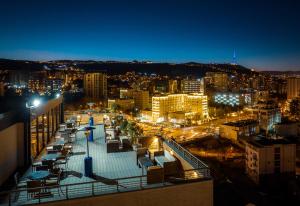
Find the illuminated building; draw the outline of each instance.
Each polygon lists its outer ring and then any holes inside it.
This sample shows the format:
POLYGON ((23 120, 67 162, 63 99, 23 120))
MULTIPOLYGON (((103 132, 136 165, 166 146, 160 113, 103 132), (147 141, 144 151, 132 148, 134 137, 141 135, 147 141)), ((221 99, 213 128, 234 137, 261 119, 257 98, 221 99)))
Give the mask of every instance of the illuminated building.
POLYGON ((4 82, 0 82, 0 96, 4 96, 5 92, 4 82))
POLYGON ((63 81, 62 79, 58 79, 54 78, 56 79, 47 79, 45 82, 46 86, 46 90, 49 91, 60 92, 62 89, 63 81))
POLYGON ((174 79, 168 81, 169 83, 168 88, 168 92, 171 94, 177 93, 178 91, 178 81, 176 80, 172 80, 174 79))
POLYGON ((237 106, 247 104, 251 104, 251 96, 250 94, 246 94, 228 93, 218 93, 214 95, 214 102, 218 104, 221 104, 233 106, 237 106))
POLYGON ((271 131, 274 131, 274 125, 281 122, 281 115, 280 108, 278 107, 273 103, 261 103, 254 106, 254 107, 250 109, 252 111, 254 118, 256 118, 257 119, 259 123, 260 129, 265 131, 267 133, 271 131))
POLYGON ((222 124, 220 128, 220 136, 226 138, 236 141, 238 141, 240 137, 245 137, 254 135, 259 133, 259 126, 257 121, 255 120, 250 119, 248 120, 242 120, 234 122, 230 122, 222 124))
POLYGON ((206 81, 211 85, 218 91, 227 91, 229 83, 229 79, 227 73, 219 72, 207 72, 206 75, 206 81))
POLYGON ((42 93, 46 91, 45 80, 43 79, 29 79, 28 83, 28 87, 30 91, 35 92, 37 92, 42 93))
POLYGON ((186 117, 192 117, 198 119, 204 119, 208 117, 207 98, 208 97, 201 94, 190 94, 192 95, 184 94, 170 94, 172 95, 160 96, 156 96, 152 97, 152 117, 153 121, 166 121, 169 119, 168 116, 170 113, 179 112, 184 112, 186 117))
POLYGON ((41 94, 43 94, 46 90, 46 86, 45 82, 46 78, 47 75, 45 71, 37 71, 39 72, 34 72, 30 74, 30 77, 28 81, 28 87, 31 92, 37 92, 41 94))
POLYGON ((120 98, 130 98, 134 99, 134 106, 139 109, 142 110, 149 108, 149 91, 140 90, 128 89, 120 89, 120 98))
POLYGON ((47 144, 54 140, 55 135, 59 127, 60 123, 64 121, 63 100, 62 95, 58 98, 50 99, 48 101, 44 101, 44 99, 36 99, 31 102, 26 103, 21 101, 20 104, 28 106, 26 108, 21 106, 5 113, 1 114, 2 118, 0 118, 0 140, 6 144, 0 144, 1 157, 0 158, 0 185, 19 168, 27 168, 31 163, 32 158, 36 158, 45 148, 47 144))
POLYGON ((278 179, 279 175, 284 176, 288 176, 295 177, 296 159, 296 145, 282 138, 278 139, 268 139, 261 137, 246 142, 246 172, 249 177, 256 183, 262 183, 271 181, 275 181, 278 179))
POLYGON ((298 77, 289 77, 287 80, 287 99, 292 99, 299 96, 300 92, 300 78, 298 77))
POLYGON ((84 75, 84 92, 86 96, 86 97, 97 100, 102 99, 106 99, 107 97, 107 75, 104 73, 88 73, 84 75))
POLYGON ((118 109, 126 111, 127 110, 132 110, 134 107, 134 100, 132 99, 108 99, 108 108, 113 109, 113 108, 115 104, 118 108, 118 109))
POLYGON ((204 80, 202 79, 185 79, 181 81, 181 89, 182 93, 188 93, 186 94, 193 93, 204 93, 204 80))

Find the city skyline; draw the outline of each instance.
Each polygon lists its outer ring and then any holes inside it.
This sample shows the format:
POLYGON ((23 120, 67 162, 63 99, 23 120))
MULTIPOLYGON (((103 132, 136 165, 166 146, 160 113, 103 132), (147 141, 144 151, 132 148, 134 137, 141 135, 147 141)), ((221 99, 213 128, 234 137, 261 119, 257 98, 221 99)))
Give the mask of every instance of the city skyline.
POLYGON ((89 60, 115 60, 119 61, 146 60, 158 62, 182 63, 192 61, 203 63, 231 63, 235 52, 237 63, 253 69, 264 70, 300 70, 300 50, 298 46, 300 42, 299 15, 297 11, 300 7, 299 3, 291 1, 261 2, 257 1, 245 2, 232 1, 212 2, 204 1, 200 2, 194 1, 166 1, 162 3, 155 1, 150 2, 142 1, 131 1, 125 3, 121 1, 105 2, 88 1, 84 3, 77 0, 71 4, 66 1, 46 1, 40 2, 32 0, 27 2, 7 1, 2 4, 3 10, 0 15, 2 20, 0 58, 36 60, 72 59, 89 60))

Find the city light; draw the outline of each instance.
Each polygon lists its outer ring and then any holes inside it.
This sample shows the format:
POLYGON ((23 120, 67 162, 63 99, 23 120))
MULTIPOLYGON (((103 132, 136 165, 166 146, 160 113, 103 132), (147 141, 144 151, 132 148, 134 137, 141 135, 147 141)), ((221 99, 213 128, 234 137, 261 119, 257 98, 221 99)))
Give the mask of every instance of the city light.
POLYGON ((56 96, 57 99, 58 97, 59 99, 60 95, 58 92, 55 96, 56 96))
POLYGON ((38 99, 34 99, 33 102, 32 102, 34 107, 38 107, 41 103, 42 102, 38 99))

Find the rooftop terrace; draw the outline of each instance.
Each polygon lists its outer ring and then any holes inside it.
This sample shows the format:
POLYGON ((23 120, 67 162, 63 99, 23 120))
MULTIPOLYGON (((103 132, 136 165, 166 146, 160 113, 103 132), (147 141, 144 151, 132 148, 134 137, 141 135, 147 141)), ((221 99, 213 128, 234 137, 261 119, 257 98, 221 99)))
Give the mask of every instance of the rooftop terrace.
MULTIPOLYGON (((159 183, 151 184, 147 183, 147 170, 140 168, 137 164, 137 152, 131 149, 126 151, 107 153, 107 149, 105 139, 104 125, 96 125, 94 132, 94 141, 89 143, 89 151, 90 155, 93 159, 93 177, 88 177, 84 176, 84 159, 86 156, 86 139, 83 131, 77 132, 75 140, 72 144, 73 150, 68 161, 67 167, 63 171, 61 179, 58 187, 42 187, 41 192, 47 192, 47 196, 28 196, 28 192, 27 187, 6 193, 0 194, 0 205, 15 205, 34 204, 52 201, 56 201, 114 193, 161 187, 165 187, 175 185, 180 182, 199 181, 210 179, 210 175, 208 167, 176 143, 168 140, 165 141, 173 151, 182 156, 192 168, 200 168, 195 170, 193 169, 184 171, 184 176, 180 178, 163 179, 165 180, 159 183)), ((23 176, 20 180, 27 181, 29 176, 32 172, 31 167, 23 176)), ((41 156, 45 155, 45 151, 41 156)))

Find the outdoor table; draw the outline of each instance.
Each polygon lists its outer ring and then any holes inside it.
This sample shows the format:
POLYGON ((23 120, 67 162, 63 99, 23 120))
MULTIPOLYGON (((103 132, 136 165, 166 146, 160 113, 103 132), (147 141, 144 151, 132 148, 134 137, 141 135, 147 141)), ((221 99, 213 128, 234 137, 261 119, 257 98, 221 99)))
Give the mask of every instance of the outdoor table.
POLYGON ((28 176, 27 177, 28 179, 35 180, 41 180, 45 179, 50 176, 50 172, 48 171, 40 170, 42 171, 37 171, 33 172, 28 176))
POLYGON ((154 165, 149 157, 140 157, 139 159, 138 157, 138 162, 140 167, 142 167, 142 175, 144 172, 144 168, 147 168, 154 165))
POLYGON ((62 153, 57 152, 59 153, 51 153, 43 156, 42 159, 43 160, 51 160, 56 161, 59 156, 60 158, 61 154, 62 153))
POLYGON ((64 139, 60 139, 56 141, 53 145, 64 145, 65 143, 64 139))

